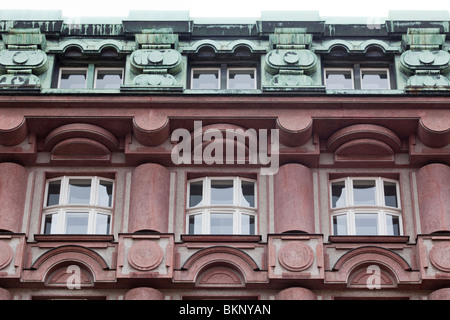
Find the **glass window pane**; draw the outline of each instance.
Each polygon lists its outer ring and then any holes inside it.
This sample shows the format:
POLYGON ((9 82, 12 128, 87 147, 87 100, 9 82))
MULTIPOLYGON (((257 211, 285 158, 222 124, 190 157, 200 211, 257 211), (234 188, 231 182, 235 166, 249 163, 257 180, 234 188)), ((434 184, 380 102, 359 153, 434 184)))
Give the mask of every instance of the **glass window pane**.
POLYGON ((352 72, 351 70, 327 70, 326 73, 326 88, 329 89, 353 89, 353 85, 352 72))
POLYGON ((56 181, 52 181, 48 183, 48 187, 47 204, 46 203, 47 206, 58 205, 59 203, 60 198, 61 182, 62 181, 58 180, 56 181))
POLYGON ((230 69, 228 72, 228 89, 254 89, 256 88, 255 75, 255 70, 249 69, 230 69))
POLYGON ((211 205, 233 205, 233 180, 211 180, 211 205))
POLYGON ((97 72, 95 88, 100 89, 119 89, 122 84, 122 69, 98 69, 97 72))
POLYGON ((361 70, 361 88, 364 89, 390 89, 388 77, 387 70, 361 70))
POLYGON ((88 226, 89 214, 86 212, 67 212, 66 215, 66 234, 87 234, 88 230, 88 226))
POLYGON ((193 215, 189 216, 189 234, 202 234, 203 215, 199 214, 195 214, 197 215, 193 215))
POLYGON ((113 205, 112 204, 113 183, 114 182, 101 180, 99 184, 98 193, 98 205, 101 206, 110 207, 113 205))
POLYGON ((69 184, 69 204, 86 204, 86 205, 90 203, 91 183, 91 179, 70 179, 69 184))
POLYGON ((191 85, 192 89, 218 89, 220 88, 219 83, 219 70, 217 69, 195 69, 191 72, 193 72, 192 80, 192 84, 191 85))
POLYGON ((242 214, 241 217, 241 234, 250 235, 254 235, 255 233, 255 217, 252 215, 242 214))
POLYGON ((210 233, 213 234, 233 234, 233 214, 229 213, 211 213, 210 216, 210 233))
POLYGON ((59 214, 49 214, 45 216, 44 225, 44 234, 53 234, 57 233, 58 215, 59 214))
POLYGON ((378 235, 378 214, 371 214, 363 213, 361 214, 355 214, 355 231, 356 235, 378 235))
POLYGON ((68 89, 79 89, 86 88, 86 76, 87 70, 83 69, 79 70, 73 69, 69 70, 62 70, 59 84, 59 88, 68 89))
POLYGON ((332 183, 332 207, 335 208, 340 207, 344 207, 347 205, 346 200, 346 194, 345 181, 342 181, 338 182, 332 183))
POLYGON ((396 183, 384 181, 384 193, 385 205, 387 206, 394 207, 398 208, 397 196, 397 192, 396 183))
POLYGON ((347 215, 336 215, 338 216, 333 216, 333 234, 336 235, 348 235, 347 224, 347 215))
POLYGON ((354 205, 366 206, 365 205, 376 205, 375 192, 375 180, 353 180, 353 185, 354 205))
POLYGON ((199 181, 195 182, 191 182, 189 188, 189 207, 194 207, 200 205, 203 199, 203 181, 199 181))
POLYGON ((107 214, 97 214, 96 221, 96 234, 109 234, 110 232, 110 230, 111 216, 107 214))
POLYGON ((255 208, 255 186, 254 182, 248 181, 241 181, 241 205, 243 206, 255 208))
POLYGON ((387 235, 391 235, 398 236, 400 235, 400 220, 398 216, 391 215, 387 214, 389 215, 386 215, 387 235))

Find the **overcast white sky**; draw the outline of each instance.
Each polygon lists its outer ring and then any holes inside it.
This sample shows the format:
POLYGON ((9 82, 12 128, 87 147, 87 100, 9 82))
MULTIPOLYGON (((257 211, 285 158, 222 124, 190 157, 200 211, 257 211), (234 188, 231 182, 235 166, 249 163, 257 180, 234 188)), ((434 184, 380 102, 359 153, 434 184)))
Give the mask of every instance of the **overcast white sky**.
POLYGON ((12 1, 0 0, 0 10, 5 9, 46 9, 62 10, 63 16, 68 17, 87 16, 112 16, 127 17, 130 10, 188 10, 191 17, 260 17, 261 11, 285 11, 318 10, 321 17, 333 16, 387 17, 389 10, 445 10, 450 11, 450 0, 417 1, 371 0, 373 1, 352 0, 314 0, 310 1, 300 0, 250 0, 222 0, 218 1, 196 0, 119 0, 115 1, 93 0, 56 1, 52 0, 28 0, 12 1))

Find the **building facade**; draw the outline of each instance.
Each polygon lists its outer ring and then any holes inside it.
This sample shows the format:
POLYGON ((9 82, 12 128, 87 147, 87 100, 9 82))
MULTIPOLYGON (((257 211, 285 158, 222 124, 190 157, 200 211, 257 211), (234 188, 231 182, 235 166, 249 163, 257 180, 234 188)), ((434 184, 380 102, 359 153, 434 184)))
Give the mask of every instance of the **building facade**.
POLYGON ((448 12, 391 12, 386 19, 358 19, 322 18, 315 12, 264 12, 259 19, 191 19, 188 12, 130 12, 127 18, 64 19, 59 11, 0 12, 0 299, 10 300, 65 299, 149 300, 238 299, 279 300, 304 299, 322 300, 355 299, 450 299, 450 33, 448 12))

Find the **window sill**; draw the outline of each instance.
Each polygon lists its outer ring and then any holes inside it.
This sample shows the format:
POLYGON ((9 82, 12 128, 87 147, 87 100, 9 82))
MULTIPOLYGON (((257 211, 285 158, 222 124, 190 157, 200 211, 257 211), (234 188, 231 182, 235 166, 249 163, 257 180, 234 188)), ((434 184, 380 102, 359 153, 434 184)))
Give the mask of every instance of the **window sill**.
POLYGON ((96 235, 72 234, 68 235, 64 234, 35 234, 34 237, 36 241, 41 242, 110 242, 114 241, 114 235, 96 235))
POLYGON ((329 242, 334 243, 407 243, 409 240, 409 236, 362 236, 351 235, 347 236, 329 236, 329 242))
POLYGON ((190 235, 186 234, 181 236, 182 242, 253 242, 253 243, 261 241, 261 235, 190 235))

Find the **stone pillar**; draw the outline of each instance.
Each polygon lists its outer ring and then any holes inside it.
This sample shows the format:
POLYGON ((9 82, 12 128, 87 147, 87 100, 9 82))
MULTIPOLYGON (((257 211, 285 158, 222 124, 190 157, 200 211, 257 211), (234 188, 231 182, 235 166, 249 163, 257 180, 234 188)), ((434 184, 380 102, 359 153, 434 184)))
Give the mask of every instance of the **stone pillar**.
POLYGON ((307 167, 300 164, 293 163, 284 165, 280 167, 278 172, 274 178, 274 196, 275 206, 274 229, 275 233, 281 233, 295 231, 300 231, 308 233, 314 233, 314 200, 313 179, 311 170, 307 167))
POLYGON ((27 187, 27 179, 28 175, 26 169, 20 165, 13 163, 0 163, 0 231, 7 231, 16 233, 21 232, 22 220, 23 220, 24 206, 27 187))
POLYGON ((139 166, 135 168, 132 178, 130 205, 130 211, 129 232, 148 231, 155 231, 161 233, 168 232, 169 197, 170 189, 170 172, 164 167, 158 164, 148 163, 139 166))
POLYGON ((147 287, 140 287, 129 290, 125 295, 124 300, 164 300, 164 295, 159 291, 155 289, 147 287))
POLYGON ((450 288, 443 288, 432 292, 428 297, 428 300, 450 300, 450 288))
POLYGON ((442 231, 450 231, 450 167, 443 164, 436 163, 427 165, 418 170, 417 177, 418 199, 420 214, 421 232, 425 234, 442 231))
POLYGON ((317 298, 315 294, 315 293, 308 289, 299 287, 291 287, 293 288, 288 288, 283 290, 278 293, 275 297, 276 300, 316 300, 317 298))

